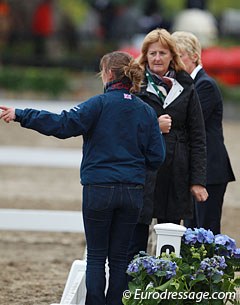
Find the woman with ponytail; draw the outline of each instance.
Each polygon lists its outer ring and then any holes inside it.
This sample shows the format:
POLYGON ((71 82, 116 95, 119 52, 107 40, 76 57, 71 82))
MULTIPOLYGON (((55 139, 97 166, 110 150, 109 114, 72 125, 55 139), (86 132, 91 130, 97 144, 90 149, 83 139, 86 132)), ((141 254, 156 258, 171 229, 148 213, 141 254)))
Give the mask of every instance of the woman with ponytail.
POLYGON ((7 122, 12 121, 19 122, 22 127, 33 129, 45 135, 64 139, 83 135, 83 156, 80 173, 83 186, 83 200, 82 207, 87 246, 87 258, 86 281, 87 292, 85 305, 122 305, 122 295, 127 286, 127 252, 133 231, 138 220, 143 201, 143 190, 147 168, 157 169, 165 159, 165 148, 162 136, 160 132, 156 114, 153 109, 133 94, 139 91, 143 73, 140 67, 129 54, 122 52, 113 52, 103 56, 100 63, 101 75, 104 87, 104 93, 95 96, 71 109, 57 114, 42 110, 28 109, 23 110, 0 106, 1 111, 0 118, 7 122), (109 284, 105 295, 105 265, 107 258, 109 266, 109 284))

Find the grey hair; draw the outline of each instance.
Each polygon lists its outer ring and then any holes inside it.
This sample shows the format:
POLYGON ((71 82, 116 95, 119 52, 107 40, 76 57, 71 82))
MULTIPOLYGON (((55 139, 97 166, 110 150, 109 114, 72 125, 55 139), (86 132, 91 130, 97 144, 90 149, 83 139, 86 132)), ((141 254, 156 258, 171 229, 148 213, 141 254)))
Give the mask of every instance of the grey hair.
POLYGON ((196 65, 201 64, 201 45, 199 40, 193 33, 185 31, 177 31, 173 33, 172 32, 172 37, 173 37, 176 43, 178 48, 181 50, 185 50, 192 59, 193 55, 197 55, 197 60, 196 65))

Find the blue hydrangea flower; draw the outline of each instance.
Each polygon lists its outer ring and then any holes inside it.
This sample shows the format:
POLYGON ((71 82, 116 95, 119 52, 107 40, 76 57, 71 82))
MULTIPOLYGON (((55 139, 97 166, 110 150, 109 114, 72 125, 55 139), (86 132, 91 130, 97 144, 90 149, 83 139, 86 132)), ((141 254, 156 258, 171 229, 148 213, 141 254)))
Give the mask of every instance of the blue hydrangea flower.
POLYGON ((214 235, 212 231, 204 229, 205 228, 193 228, 195 229, 188 228, 185 232, 184 237, 183 235, 183 240, 185 243, 186 244, 193 244, 191 245, 198 243, 208 244, 212 244, 214 241, 214 235))
MULTIPOLYGON (((231 255, 236 248, 236 244, 235 240, 226 235, 222 234, 218 234, 216 235, 215 236, 215 243, 218 247, 218 245, 224 246, 230 255, 231 255)), ((222 253, 225 254, 226 256, 226 253, 222 253)))
POLYGON ((240 259, 240 248, 237 248, 233 250, 233 257, 237 259, 240 259))
POLYGON ((138 273, 139 271, 139 264, 137 262, 133 262, 129 264, 128 267, 127 272, 130 273, 138 273))
POLYGON ((145 270, 146 270, 147 274, 154 274, 156 271, 156 259, 154 257, 148 256, 144 258, 142 258, 142 265, 145 270))
POLYGON ((223 271, 227 266, 225 259, 223 256, 216 256, 209 258, 205 258, 200 264, 200 266, 197 272, 198 273, 203 273, 210 277, 217 274, 222 275, 223 275, 223 271))
POLYGON ((197 235, 197 239, 199 243, 203 243, 212 244, 214 241, 214 235, 212 231, 210 230, 206 230, 203 228, 198 228, 200 229, 196 229, 197 235))
POLYGON ((185 243, 186 244, 195 244, 197 241, 197 237, 194 231, 195 230, 193 230, 190 228, 188 228, 185 232, 183 236, 183 240, 185 243))
POLYGON ((129 265, 127 271, 127 273, 133 276, 139 274, 144 270, 148 275, 157 275, 158 270, 159 271, 164 271, 165 273, 166 278, 169 279, 176 275, 176 271, 177 267, 176 263, 169 260, 158 258, 152 256, 148 256, 140 257, 142 256, 138 256, 134 258, 134 259, 129 265))

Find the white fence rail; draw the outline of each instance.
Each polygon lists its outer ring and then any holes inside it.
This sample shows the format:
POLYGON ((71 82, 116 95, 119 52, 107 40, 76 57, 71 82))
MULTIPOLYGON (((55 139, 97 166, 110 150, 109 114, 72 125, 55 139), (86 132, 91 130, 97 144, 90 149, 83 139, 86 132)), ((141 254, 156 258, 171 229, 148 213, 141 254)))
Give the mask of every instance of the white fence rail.
POLYGON ((72 149, 66 148, 54 148, 24 147, 6 146, 2 146, 0 149, 0 165, 28 166, 43 166, 59 168, 79 168, 82 158, 82 153, 81 148, 77 149, 77 148, 72 149))
POLYGON ((6 230, 41 231, 64 232, 84 232, 84 229, 82 217, 82 212, 72 211, 43 210, 35 210, 13 209, 0 209, 0 230, 6 230))

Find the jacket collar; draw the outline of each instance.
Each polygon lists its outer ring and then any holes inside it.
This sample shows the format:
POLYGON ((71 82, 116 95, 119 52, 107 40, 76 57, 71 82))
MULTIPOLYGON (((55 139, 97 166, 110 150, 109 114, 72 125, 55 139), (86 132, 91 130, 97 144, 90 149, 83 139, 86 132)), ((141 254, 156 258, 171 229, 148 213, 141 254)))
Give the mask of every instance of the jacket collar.
POLYGON ((195 69, 194 69, 190 75, 194 81, 194 79, 195 79, 198 73, 202 68, 202 65, 198 65, 198 67, 197 65, 195 69))
POLYGON ((164 102, 163 107, 164 109, 168 107, 182 92, 184 89, 182 85, 175 79, 172 79, 173 84, 172 87, 169 92, 164 102))
MULTIPOLYGON (((164 107, 165 108, 169 106, 182 92, 190 86, 194 84, 193 80, 190 76, 186 71, 182 70, 183 71, 176 72, 176 79, 173 79, 173 85, 165 100, 164 107)), ((138 95, 144 99, 144 95, 146 95, 146 93, 150 94, 150 93, 154 95, 154 100, 156 103, 160 103, 160 102, 156 94, 150 89, 148 91, 148 83, 146 77, 141 87, 141 91, 138 95)))
MULTIPOLYGON (((164 109, 170 105, 181 93, 184 89, 182 85, 175 79, 171 78, 172 84, 172 86, 169 92, 164 101, 163 106, 164 109)), ((154 88, 151 84, 151 83, 148 82, 147 84, 146 91, 151 93, 157 96, 156 90, 154 88)))
POLYGON ((127 79, 123 79, 119 81, 120 80, 115 80, 107 83, 104 88, 104 92, 108 92, 108 91, 124 89, 128 91, 129 91, 132 85, 130 81, 126 78, 127 79))

